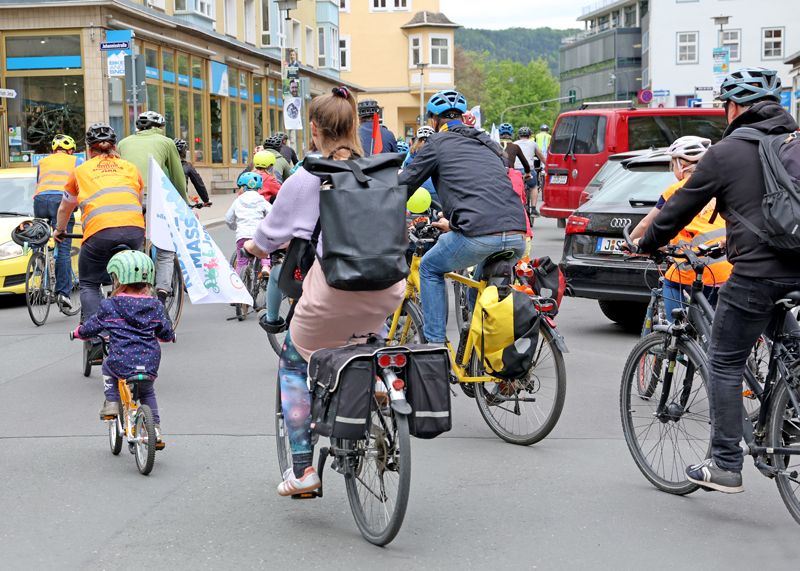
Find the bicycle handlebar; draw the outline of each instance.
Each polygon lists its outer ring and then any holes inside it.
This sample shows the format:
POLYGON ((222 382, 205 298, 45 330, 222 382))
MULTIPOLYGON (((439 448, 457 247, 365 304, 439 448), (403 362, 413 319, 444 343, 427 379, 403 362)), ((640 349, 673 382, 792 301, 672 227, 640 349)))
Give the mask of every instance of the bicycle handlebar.
POLYGON ((639 254, 650 258, 658 263, 667 258, 687 261, 692 267, 696 271, 706 266, 706 262, 700 259, 700 256, 704 257, 719 258, 725 254, 723 246, 719 243, 712 245, 701 244, 696 246, 698 253, 695 252, 692 245, 686 242, 682 242, 677 244, 668 244, 661 250, 649 254, 641 252, 638 245, 633 242, 629 231, 631 224, 627 224, 622 231, 627 247, 632 254, 639 254))

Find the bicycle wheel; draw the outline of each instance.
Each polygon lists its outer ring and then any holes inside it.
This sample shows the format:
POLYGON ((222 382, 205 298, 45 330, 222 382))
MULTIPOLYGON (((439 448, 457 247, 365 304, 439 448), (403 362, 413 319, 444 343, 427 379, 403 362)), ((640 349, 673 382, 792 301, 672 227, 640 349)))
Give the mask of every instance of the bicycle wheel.
MULTIPOLYGON (((276 355, 280 356, 282 349, 284 339, 286 334, 286 330, 279 333, 267 333, 269 343, 276 355)), ((279 308, 279 315, 284 321, 287 317, 291 306, 291 300, 282 294, 280 307, 279 308)))
POLYGON ((69 297, 72 308, 70 309, 60 305, 60 308, 63 314, 69 316, 74 316, 79 314, 81 309, 79 282, 78 276, 70 266, 70 283, 71 285, 69 297))
MULTIPOLYGON (((468 295, 469 289, 467 286, 456 281, 453 281, 454 303, 454 308, 456 319, 457 330, 460 334, 465 324, 469 324, 471 319, 471 314, 468 302, 468 295)), ((461 271, 460 273, 466 276, 466 272, 461 271)))
POLYGON ((710 404, 707 393, 708 369, 704 354, 696 342, 688 339, 678 341, 678 356, 674 366, 672 381, 665 402, 665 411, 659 414, 658 410, 664 389, 664 378, 670 366, 665 353, 672 336, 661 332, 655 332, 641 339, 629 354, 623 373, 620 394, 620 408, 623 431, 629 449, 637 466, 645 477, 660 490, 673 494, 684 495, 696 491, 698 486, 688 481, 685 474, 685 467, 705 460, 710 452, 710 404), (640 368, 643 361, 647 378, 656 377, 655 387, 650 397, 639 393, 640 368))
POLYGON ((152 412, 149 406, 142 404, 137 410, 134 422, 135 450, 135 458, 137 466, 141 474, 147 475, 152 471, 154 464, 156 449, 156 440, 155 425, 152 412))
MULTIPOLYGON (((506 442, 519 445, 531 445, 545 438, 555 426, 563 409, 566 390, 566 371, 563 356, 548 328, 543 323, 540 327, 539 339, 532 365, 526 378, 510 381, 476 383, 474 388, 475 398, 482 416, 493 432, 506 442)), ((485 374, 477 354, 473 353, 470 364, 471 376, 480 376, 485 374)))
POLYGON ((82 355, 83 363, 83 376, 88 378, 91 374, 92 367, 91 352, 91 343, 88 341, 83 341, 82 345, 83 345, 82 355))
POLYGON ((27 265, 25 286, 26 302, 27 308, 31 319, 35 325, 41 326, 46 322, 50 309, 51 298, 49 290, 49 276, 47 276, 45 255, 41 252, 36 251, 32 253, 27 265))
MULTIPOLYGON (((253 275, 252 264, 247 265, 239 271, 239 276, 243 283, 246 291, 252 294, 253 282, 253 275)), ((235 306, 236 316, 239 321, 243 321, 250 309, 249 305, 241 303, 237 303, 235 306)))
MULTIPOLYGON (((793 448, 800 452, 800 411, 794 405, 790 398, 789 389, 786 383, 776 384, 771 400, 771 408, 769 416, 769 446, 793 448)), ((775 479, 781 498, 794 519, 800 524, 800 455, 776 454, 771 456, 771 461, 773 465, 779 472, 775 479)), ((794 392, 795 399, 800 399, 800 391, 791 388, 794 392)))
POLYGON ((121 452, 123 441, 123 436, 124 432, 123 427, 123 410, 121 402, 118 407, 118 414, 115 420, 108 422, 109 436, 109 442, 112 454, 117 455, 121 452))
MULTIPOLYGON (((416 303, 408 299, 404 300, 398 322, 397 329, 393 338, 387 340, 387 344, 391 346, 411 344, 422 344, 426 342, 423 331, 423 320, 420 308, 416 303)), ((387 327, 391 325, 392 319, 391 315, 387 320, 387 327)))
POLYGON ((275 432, 279 469, 282 477, 288 469, 292 468, 292 456, 288 433, 285 424, 285 420, 283 415, 280 383, 278 379, 275 390, 275 432))
POLYGON ((177 329, 178 324, 182 315, 184 300, 184 282, 181 267, 176 257, 174 261, 171 283, 171 293, 168 295, 165 306, 166 312, 173 329, 177 329))
POLYGON ((391 408, 382 410, 375 401, 370 421, 369 436, 367 440, 346 442, 351 454, 346 461, 345 478, 348 499, 357 526, 366 540, 376 545, 383 546, 391 542, 399 531, 405 515, 409 496, 411 472, 410 436, 407 417, 394 414, 391 408))

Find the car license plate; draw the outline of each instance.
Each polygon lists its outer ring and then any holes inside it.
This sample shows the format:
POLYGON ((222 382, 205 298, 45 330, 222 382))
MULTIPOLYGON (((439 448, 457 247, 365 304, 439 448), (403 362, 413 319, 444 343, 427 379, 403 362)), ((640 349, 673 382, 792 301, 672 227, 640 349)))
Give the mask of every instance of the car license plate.
POLYGON ((550 178, 550 184, 567 184, 567 175, 551 175, 550 178))
POLYGON ((625 243, 624 238, 599 238, 597 243, 596 252, 602 254, 620 254, 624 253, 622 247, 625 243))

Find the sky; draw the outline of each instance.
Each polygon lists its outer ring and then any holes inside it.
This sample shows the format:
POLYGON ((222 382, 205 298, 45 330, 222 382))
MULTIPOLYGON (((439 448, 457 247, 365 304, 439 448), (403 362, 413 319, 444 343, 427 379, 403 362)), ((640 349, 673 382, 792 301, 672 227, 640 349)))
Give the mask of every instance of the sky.
POLYGON ((528 28, 549 27, 558 29, 571 28, 583 28, 583 24, 576 21, 583 7, 594 4, 597 0, 440 0, 440 10, 453 21, 465 27, 474 28, 503 29, 511 27, 524 27, 528 28))

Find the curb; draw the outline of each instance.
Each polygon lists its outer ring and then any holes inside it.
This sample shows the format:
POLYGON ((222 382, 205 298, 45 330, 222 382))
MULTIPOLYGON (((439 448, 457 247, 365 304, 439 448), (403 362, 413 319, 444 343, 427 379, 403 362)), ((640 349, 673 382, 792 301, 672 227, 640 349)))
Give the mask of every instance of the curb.
POLYGON ((209 220, 202 223, 205 229, 209 229, 220 226, 226 223, 224 218, 215 218, 209 220))

